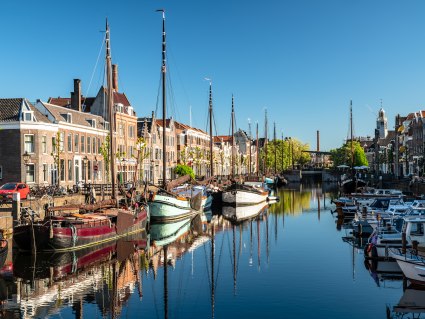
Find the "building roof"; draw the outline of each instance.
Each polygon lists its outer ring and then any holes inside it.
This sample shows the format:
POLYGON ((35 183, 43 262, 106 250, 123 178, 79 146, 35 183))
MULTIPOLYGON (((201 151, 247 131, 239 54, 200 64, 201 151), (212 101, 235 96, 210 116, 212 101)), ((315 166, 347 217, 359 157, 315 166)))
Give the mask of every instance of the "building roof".
POLYGON ((88 127, 92 127, 88 120, 92 120, 92 119, 96 120, 96 128, 104 130, 104 120, 101 116, 90 114, 92 113, 81 112, 71 109, 65 109, 61 106, 55 105, 45 102, 41 102, 44 106, 58 122, 66 122, 64 115, 68 113, 72 115, 72 124, 75 124, 88 127))
POLYGON ((23 98, 8 98, 4 99, 0 99, 0 122, 16 122, 21 120, 19 117, 22 111, 22 106, 26 104, 33 113, 36 122, 50 123, 50 121, 30 103, 27 99, 23 98))
POLYGON ((223 142, 225 143, 227 142, 231 142, 232 138, 232 136, 224 135, 220 135, 222 136, 215 136, 213 137, 214 143, 219 143, 223 142))

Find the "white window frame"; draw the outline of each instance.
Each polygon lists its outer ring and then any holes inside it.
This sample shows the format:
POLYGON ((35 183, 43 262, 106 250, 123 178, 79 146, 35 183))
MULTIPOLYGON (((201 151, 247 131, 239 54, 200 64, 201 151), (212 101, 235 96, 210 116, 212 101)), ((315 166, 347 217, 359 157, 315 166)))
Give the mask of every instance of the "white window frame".
POLYGON ((35 183, 35 164, 33 163, 28 163, 30 164, 26 164, 25 169, 25 179, 26 183, 35 183), (31 170, 30 167, 32 167, 32 175, 30 175, 31 170))
POLYGON ((35 150, 35 135, 33 134, 24 134, 24 153, 26 150, 29 154, 33 154, 35 150), (31 150, 27 148, 27 144, 26 137, 28 136, 32 136, 32 141, 30 145, 32 145, 31 150))

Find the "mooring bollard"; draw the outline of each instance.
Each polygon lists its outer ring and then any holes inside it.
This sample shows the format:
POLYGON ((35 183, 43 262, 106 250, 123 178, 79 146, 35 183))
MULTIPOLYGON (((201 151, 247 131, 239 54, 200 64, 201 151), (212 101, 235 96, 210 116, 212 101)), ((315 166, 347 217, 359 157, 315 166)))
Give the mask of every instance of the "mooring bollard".
POLYGON ((404 231, 402 234, 402 253, 405 254, 406 254, 406 245, 407 243, 406 238, 406 234, 404 231))
POLYGON ((17 226, 21 217, 21 212, 20 197, 20 193, 17 192, 12 194, 12 213, 13 227, 17 226))
POLYGON ((412 240, 412 246, 413 252, 416 256, 418 252, 418 241, 414 240, 413 242, 412 240))

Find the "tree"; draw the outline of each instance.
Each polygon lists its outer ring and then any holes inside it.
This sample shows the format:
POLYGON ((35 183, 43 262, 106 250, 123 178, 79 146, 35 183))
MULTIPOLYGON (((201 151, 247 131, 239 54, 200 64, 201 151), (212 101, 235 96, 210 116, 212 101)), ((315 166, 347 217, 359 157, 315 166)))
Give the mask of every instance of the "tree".
MULTIPOLYGON (((142 137, 138 137, 136 144, 137 156, 132 155, 132 157, 136 159, 136 170, 135 170, 133 179, 135 183, 136 182, 139 166, 142 167, 144 160, 150 156, 150 152, 147 146, 145 139, 142 137)), ((143 170, 142 168, 140 169, 139 178, 141 180, 143 180, 143 170)))
POLYGON ((59 187, 60 183, 61 168, 60 165, 60 156, 63 152, 63 145, 64 141, 63 140, 61 132, 57 132, 55 138, 53 138, 52 143, 53 148, 51 154, 53 158, 57 171, 57 184, 59 187))
POLYGON ((179 166, 178 164, 174 170, 175 174, 182 176, 186 175, 190 175, 192 179, 195 179, 195 175, 191 167, 187 166, 188 165, 183 165, 179 164, 179 166))
POLYGON ((110 182, 110 167, 109 169, 110 161, 110 137, 111 136, 107 135, 104 142, 101 144, 100 148, 100 152, 104 160, 105 165, 106 179, 107 182, 110 182))
MULTIPOLYGON (((351 148, 351 141, 348 141, 343 145, 339 148, 330 150, 331 156, 331 160, 333 161, 334 167, 341 165, 346 165, 351 166, 352 161, 351 148)), ((353 166, 368 166, 368 162, 365 154, 363 149, 358 141, 353 141, 353 155, 354 161, 353 166)))

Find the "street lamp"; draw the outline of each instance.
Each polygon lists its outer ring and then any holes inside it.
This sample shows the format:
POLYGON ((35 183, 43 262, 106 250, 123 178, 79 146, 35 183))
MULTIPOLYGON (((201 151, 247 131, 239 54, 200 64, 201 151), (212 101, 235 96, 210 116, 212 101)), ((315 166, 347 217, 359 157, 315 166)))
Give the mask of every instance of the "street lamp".
POLYGON ((26 150, 23 155, 22 155, 25 166, 25 183, 27 183, 27 170, 28 164, 31 158, 31 156, 26 150))
POLYGON ((87 168, 88 160, 87 155, 83 158, 84 172, 84 182, 86 185, 87 181, 87 168))

